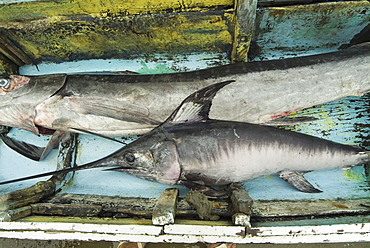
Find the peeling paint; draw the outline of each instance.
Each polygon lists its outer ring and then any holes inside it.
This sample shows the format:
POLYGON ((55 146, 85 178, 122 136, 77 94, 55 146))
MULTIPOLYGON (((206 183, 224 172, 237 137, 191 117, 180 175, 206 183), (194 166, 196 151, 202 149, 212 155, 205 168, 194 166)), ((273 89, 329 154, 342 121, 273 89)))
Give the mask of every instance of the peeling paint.
POLYGON ((28 24, 21 29, 13 28, 7 30, 8 37, 36 62, 46 61, 57 62, 97 58, 103 59, 122 58, 131 59, 141 56, 149 56, 161 53, 166 57, 180 53, 187 54, 204 51, 221 53, 230 50, 232 45, 232 34, 230 30, 229 16, 225 16, 223 12, 217 12, 152 15, 136 16, 119 16, 103 18, 95 18, 84 16, 66 18, 41 25, 28 24))
POLYGON ((93 17, 103 17, 118 15, 159 14, 184 11, 198 11, 203 8, 216 9, 234 6, 234 0, 220 0, 216 2, 211 0, 194 1, 188 0, 181 1, 175 0, 150 1, 148 0, 125 0, 127 1, 115 0, 106 1, 94 0, 85 1, 83 0, 73 0, 71 1, 65 0, 60 1, 45 1, 27 2, 11 4, 6 4, 0 5, 0 12, 3 12, 0 16, 0 23, 6 24, 4 23, 20 20, 32 20, 58 16, 83 15, 89 15, 93 17))
POLYGON ((314 54, 332 51, 339 48, 341 45, 350 43, 351 39, 368 25, 370 18, 370 2, 366 1, 346 1, 344 2, 339 2, 321 3, 305 5, 296 5, 281 7, 271 7, 258 9, 256 19, 256 31, 253 40, 252 53, 249 57, 254 60, 277 59, 298 56, 306 54, 314 54))

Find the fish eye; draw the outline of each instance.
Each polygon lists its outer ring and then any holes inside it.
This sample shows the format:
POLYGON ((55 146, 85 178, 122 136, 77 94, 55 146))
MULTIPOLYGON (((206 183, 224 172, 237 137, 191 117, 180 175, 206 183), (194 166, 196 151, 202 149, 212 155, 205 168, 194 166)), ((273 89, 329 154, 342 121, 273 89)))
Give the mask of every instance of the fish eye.
POLYGON ((128 152, 125 156, 125 158, 126 162, 131 164, 136 161, 134 160, 136 159, 134 155, 135 154, 129 153, 128 152))

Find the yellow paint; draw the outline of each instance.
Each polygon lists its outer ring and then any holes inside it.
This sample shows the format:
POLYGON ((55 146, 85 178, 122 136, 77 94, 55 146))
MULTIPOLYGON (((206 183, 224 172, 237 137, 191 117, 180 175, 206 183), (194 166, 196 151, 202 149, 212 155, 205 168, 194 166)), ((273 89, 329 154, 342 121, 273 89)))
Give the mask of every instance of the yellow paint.
POLYGON ((18 74, 18 66, 9 60, 0 53, 0 75, 3 74, 18 74))
POLYGON ((113 224, 134 225, 151 225, 151 219, 123 218, 122 219, 108 218, 86 217, 87 218, 75 217, 74 217, 52 216, 31 216, 18 220, 20 222, 50 222, 71 223, 79 223, 100 224, 113 224))
POLYGON ((359 171, 355 171, 351 169, 350 169, 343 171, 343 176, 349 181, 362 181, 360 182, 367 180, 365 179, 363 174, 358 172, 359 171))
POLYGON ((17 42, 25 53, 35 60, 40 59, 58 62, 81 59, 98 58, 131 58, 143 54, 152 54, 189 53, 202 51, 217 52, 224 52, 227 46, 232 46, 232 35, 229 30, 231 15, 223 16, 223 12, 211 12, 206 14, 189 13, 170 15, 154 15, 138 16, 134 18, 125 16, 118 16, 106 18, 93 18, 75 17, 71 19, 65 18, 51 18, 44 22, 27 23, 16 32, 10 32, 8 37, 17 42))
POLYGON ((0 23, 23 20, 23 21, 44 18, 48 18, 52 16, 89 15, 95 17, 103 17, 115 15, 123 13, 126 15, 130 15, 154 13, 166 13, 170 11, 174 12, 199 10, 203 8, 212 8, 218 6, 233 6, 234 2, 233 0, 220 0, 216 1, 210 0, 195 1, 187 0, 182 1, 174 0, 151 1, 149 0, 112 0, 108 1, 92 0, 71 0, 73 1, 65 0, 63 1, 44 1, 26 2, 11 4, 0 5, 0 23))
MULTIPOLYGON (((88 217, 84 218, 78 217, 73 217, 51 216, 30 216, 16 221, 19 222, 47 222, 52 223, 50 222, 67 223, 76 223, 99 224, 111 224, 134 225, 152 225, 151 219, 124 218, 116 219, 118 218, 106 218, 88 217)), ((220 226, 231 226, 233 225, 231 221, 224 221, 226 220, 218 221, 192 220, 186 219, 176 219, 175 222, 176 224, 189 225, 197 225, 220 226)))

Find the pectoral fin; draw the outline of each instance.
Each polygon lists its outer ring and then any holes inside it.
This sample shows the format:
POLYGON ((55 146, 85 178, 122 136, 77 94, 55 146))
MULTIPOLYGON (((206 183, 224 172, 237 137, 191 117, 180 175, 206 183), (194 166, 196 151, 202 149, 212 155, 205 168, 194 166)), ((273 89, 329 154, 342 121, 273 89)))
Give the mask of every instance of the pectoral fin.
POLYGON ((182 180, 178 182, 178 184, 184 186, 189 189, 196 191, 198 191, 202 193, 210 198, 217 198, 225 196, 229 194, 230 194, 231 191, 225 190, 217 190, 212 188, 208 186, 203 185, 190 181, 182 180))
POLYGON ((60 131, 56 131, 45 147, 38 147, 38 146, 21 141, 16 140, 9 137, 5 134, 0 134, 0 137, 7 146, 22 155, 26 157, 36 161, 40 161, 44 159, 50 152, 50 151, 56 147, 66 134, 66 132, 60 131))
POLYGON ((70 96, 64 98, 73 109, 82 114, 87 114, 107 117, 115 119, 124 121, 156 125, 160 124, 160 122, 149 117, 149 113, 147 108, 145 107, 130 103, 129 102, 97 97, 86 97, 70 96))
POLYGON ((303 176, 304 172, 284 171, 285 172, 281 172, 279 176, 295 188, 303 192, 308 193, 321 193, 322 191, 316 188, 306 180, 303 176))

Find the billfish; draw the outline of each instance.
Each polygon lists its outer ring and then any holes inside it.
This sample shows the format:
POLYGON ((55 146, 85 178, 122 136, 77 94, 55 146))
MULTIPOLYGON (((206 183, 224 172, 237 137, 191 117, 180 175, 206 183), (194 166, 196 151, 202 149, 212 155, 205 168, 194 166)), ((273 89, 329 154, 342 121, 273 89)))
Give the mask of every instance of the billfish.
POLYGON ((370 43, 365 43, 348 49, 324 54, 278 60, 247 62, 221 66, 202 70, 177 73, 146 75, 69 75, 60 74, 37 76, 14 76, 0 80, 0 125, 21 128, 39 135, 41 127, 55 130, 72 131, 80 129, 107 135, 127 135, 144 134, 163 122, 188 95, 200 89, 222 81, 235 80, 235 82, 219 92, 213 102, 210 118, 261 124, 299 110, 335 100, 347 96, 360 96, 370 91, 370 43))
MULTIPOLYGON (((68 131, 84 130, 105 135, 125 135, 142 134, 150 131, 166 119, 186 96, 200 89, 221 81, 234 80, 236 81, 219 92, 213 101, 213 106, 209 114, 211 118, 260 124, 265 123, 277 125, 284 123, 279 118, 295 111, 348 96, 360 96, 370 91, 370 43, 366 43, 344 50, 323 54, 278 60, 246 62, 189 72, 149 75, 67 75, 61 74, 37 76, 15 76, 0 79, 0 125, 21 128, 40 135, 45 129, 68 131)), ((16 140, 11 139, 4 134, 1 137, 8 146, 22 154, 35 160, 41 160, 62 136, 58 133, 53 138, 53 142, 45 147, 38 147, 16 140)))
POLYGON ((306 180, 302 174, 308 171, 341 168, 359 164, 369 161, 370 153, 362 148, 337 143, 308 135, 264 125, 249 123, 210 119, 209 114, 213 99, 218 91, 229 86, 234 81, 230 80, 209 86, 189 95, 163 123, 137 140, 118 150, 112 154, 93 162, 64 170, 50 172, 0 183, 2 184, 70 171, 101 167, 116 171, 124 172, 146 180, 172 185, 183 185, 189 188, 201 191, 208 195, 217 196, 225 194, 210 187, 246 181, 262 176, 279 173, 280 177, 302 192, 316 193, 321 192, 306 180))

